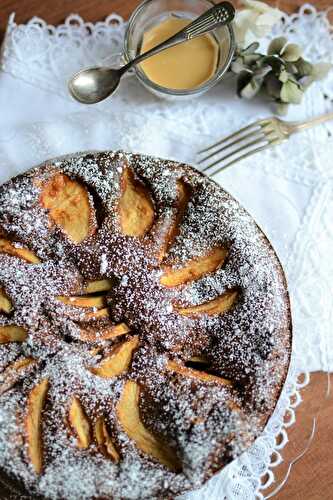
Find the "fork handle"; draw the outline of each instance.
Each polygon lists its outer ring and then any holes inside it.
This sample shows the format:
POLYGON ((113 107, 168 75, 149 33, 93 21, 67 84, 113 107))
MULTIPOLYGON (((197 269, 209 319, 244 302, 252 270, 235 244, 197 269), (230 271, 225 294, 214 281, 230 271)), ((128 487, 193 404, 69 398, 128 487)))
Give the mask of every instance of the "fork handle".
POLYGON ((333 120, 333 112, 329 112, 329 113, 312 118, 303 122, 300 122, 290 123, 290 133, 296 132, 310 128, 318 125, 327 121, 333 120))

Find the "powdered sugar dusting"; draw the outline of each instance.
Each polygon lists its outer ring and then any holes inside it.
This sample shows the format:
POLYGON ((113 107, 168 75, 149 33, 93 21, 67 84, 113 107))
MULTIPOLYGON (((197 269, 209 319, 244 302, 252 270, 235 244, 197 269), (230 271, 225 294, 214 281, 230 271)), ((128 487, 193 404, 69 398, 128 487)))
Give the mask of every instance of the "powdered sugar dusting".
POLYGON ((18 324, 29 332, 25 342, 0 345, 0 372, 20 357, 33 357, 39 364, 10 390, 0 397, 0 467, 25 485, 27 490, 51 499, 88 499, 111 496, 115 499, 165 498, 199 486, 215 472, 245 450, 262 430, 274 408, 285 378, 290 356, 290 325, 288 296, 282 270, 273 250, 250 216, 221 188, 188 166, 146 156, 123 153, 104 152, 79 154, 52 161, 10 181, 0 188, 0 234, 20 246, 35 251, 42 264, 30 264, 16 257, 0 253, 0 285, 5 289, 13 304, 13 312, 9 315, 0 313, 0 325, 18 324), (88 187, 90 203, 95 209, 98 231, 78 245, 73 244, 49 219, 48 214, 39 203, 41 183, 60 170, 88 187), (157 253, 166 229, 174 217, 177 197, 177 182, 181 179, 191 186, 191 197, 183 216, 178 233, 163 262, 178 268, 191 258, 204 255, 215 246, 228 247, 228 259, 221 268, 199 279, 174 288, 163 287, 159 282, 162 270, 157 253), (122 428, 118 420, 116 409, 124 383, 128 379, 137 381, 141 387, 140 410, 144 425, 174 448, 182 464, 182 473, 175 474, 138 449, 122 428), (151 192, 155 209, 155 224, 144 238, 127 237, 121 233, 117 213, 121 174, 126 163, 151 192), (121 459, 118 465, 101 455, 94 441, 87 450, 78 449, 68 426, 69 402, 74 395, 79 398, 91 423, 103 414, 121 459), (28 461, 24 425, 27 396, 36 383, 46 377, 49 381, 49 389, 43 414, 44 472, 37 477, 28 461), (80 295, 87 280, 109 278, 114 285, 106 297, 111 319, 89 320, 87 325, 95 331, 97 340, 94 344, 80 340, 80 328, 87 323, 84 310, 58 301, 58 295, 80 295), (140 338, 129 371, 111 379, 102 379, 88 369, 97 366, 113 347, 136 334, 140 338), (232 380, 234 386, 225 386, 176 374, 166 368, 169 359, 184 363, 194 356, 204 358, 215 375, 232 380), (195 306, 214 299, 231 289, 239 290, 236 306, 224 315, 186 317, 179 314, 176 305, 195 306), (98 341, 98 335, 109 322, 125 322, 131 329, 125 337, 98 341))
POLYGON ((103 275, 107 272, 108 265, 107 256, 106 254, 102 254, 101 258, 100 267, 100 274, 103 275))

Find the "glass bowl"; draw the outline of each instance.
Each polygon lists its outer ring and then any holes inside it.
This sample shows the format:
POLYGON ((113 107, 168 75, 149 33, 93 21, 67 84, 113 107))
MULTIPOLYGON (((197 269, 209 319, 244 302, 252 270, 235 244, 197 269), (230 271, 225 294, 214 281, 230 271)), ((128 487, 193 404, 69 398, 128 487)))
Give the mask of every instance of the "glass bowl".
MULTIPOLYGON (((213 6, 215 4, 209 0, 144 0, 134 11, 129 20, 125 35, 124 46, 124 58, 127 62, 139 55, 142 43, 143 35, 145 32, 171 15, 188 19, 194 19, 213 6)), ((139 65, 134 66, 134 72, 139 81, 150 91, 159 97, 174 100, 187 98, 201 95, 207 91, 220 81, 230 65, 235 49, 235 39, 232 25, 222 26, 214 30, 213 35, 219 47, 219 58, 215 73, 211 78, 195 88, 187 89, 172 89, 161 86, 149 79, 139 65)))

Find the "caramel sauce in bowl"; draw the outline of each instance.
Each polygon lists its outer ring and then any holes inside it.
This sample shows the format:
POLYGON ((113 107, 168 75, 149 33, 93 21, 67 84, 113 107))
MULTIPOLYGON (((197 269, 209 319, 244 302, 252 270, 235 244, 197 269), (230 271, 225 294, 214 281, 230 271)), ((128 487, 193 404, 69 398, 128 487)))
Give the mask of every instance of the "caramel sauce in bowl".
MULTIPOLYGON (((139 80, 146 88, 159 97, 171 100, 177 100, 199 96, 214 86, 223 76, 229 67, 235 48, 234 35, 232 25, 219 27, 211 33, 202 36, 166 50, 148 59, 135 67, 134 72, 139 80)), ((144 52, 173 35, 214 5, 210 0, 146 0, 134 11, 129 21, 125 36, 124 49, 124 56, 127 61, 144 52)))
MULTIPOLYGON (((201 85, 212 78, 215 74, 218 62, 219 52, 219 47, 212 35, 207 34, 170 48, 152 57, 141 63, 141 67, 149 79, 160 86, 175 89, 192 89, 201 85)), ((170 16, 144 33, 141 49, 142 54, 167 39, 188 25, 191 21, 184 18, 178 18, 174 16, 170 16)))

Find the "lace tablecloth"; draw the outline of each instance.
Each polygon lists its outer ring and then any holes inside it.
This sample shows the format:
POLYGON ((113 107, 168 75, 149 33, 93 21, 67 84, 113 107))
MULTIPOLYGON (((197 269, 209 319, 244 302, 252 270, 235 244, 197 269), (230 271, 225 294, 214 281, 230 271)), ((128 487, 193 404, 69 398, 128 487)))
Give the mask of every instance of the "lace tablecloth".
MULTIPOLYGON (((86 23, 78 16, 72 14, 62 26, 53 27, 34 17, 27 25, 17 26, 13 16, 9 21, 7 36, 2 49, 0 86, 0 182, 29 167, 51 157, 80 150, 97 149, 122 149, 153 154, 195 164, 195 150, 216 140, 223 135, 272 112, 264 102, 243 102, 234 96, 234 82, 229 78, 200 99, 178 103, 163 102, 151 95, 132 77, 124 80, 118 93, 113 99, 88 108, 70 100, 66 91, 66 80, 76 69, 105 61, 121 51, 125 24, 119 16, 112 14, 103 22, 94 24, 86 23)), ((308 382, 307 372, 317 370, 333 370, 332 302, 333 256, 333 124, 327 124, 294 137, 289 142, 244 161, 217 176, 216 180, 242 203, 254 217, 273 243, 286 270, 291 295, 294 329, 293 360, 287 382, 276 409, 263 434, 250 449, 226 468, 199 491, 186 495, 186 500, 245 499, 263 498, 267 487, 274 481, 274 469, 282 460, 280 452, 287 441, 287 428, 295 422, 294 408, 300 403, 299 388, 308 382), (302 385, 297 382, 297 373, 306 372, 302 385), (261 478, 265 475, 267 481, 261 486, 261 478)), ((333 29, 324 13, 318 13, 312 6, 304 6, 297 15, 285 16, 269 38, 284 33, 292 40, 301 43, 309 60, 333 61, 333 29)), ((328 78, 310 89, 302 106, 291 109, 289 119, 301 119, 333 109, 333 76, 332 71, 328 78)))

